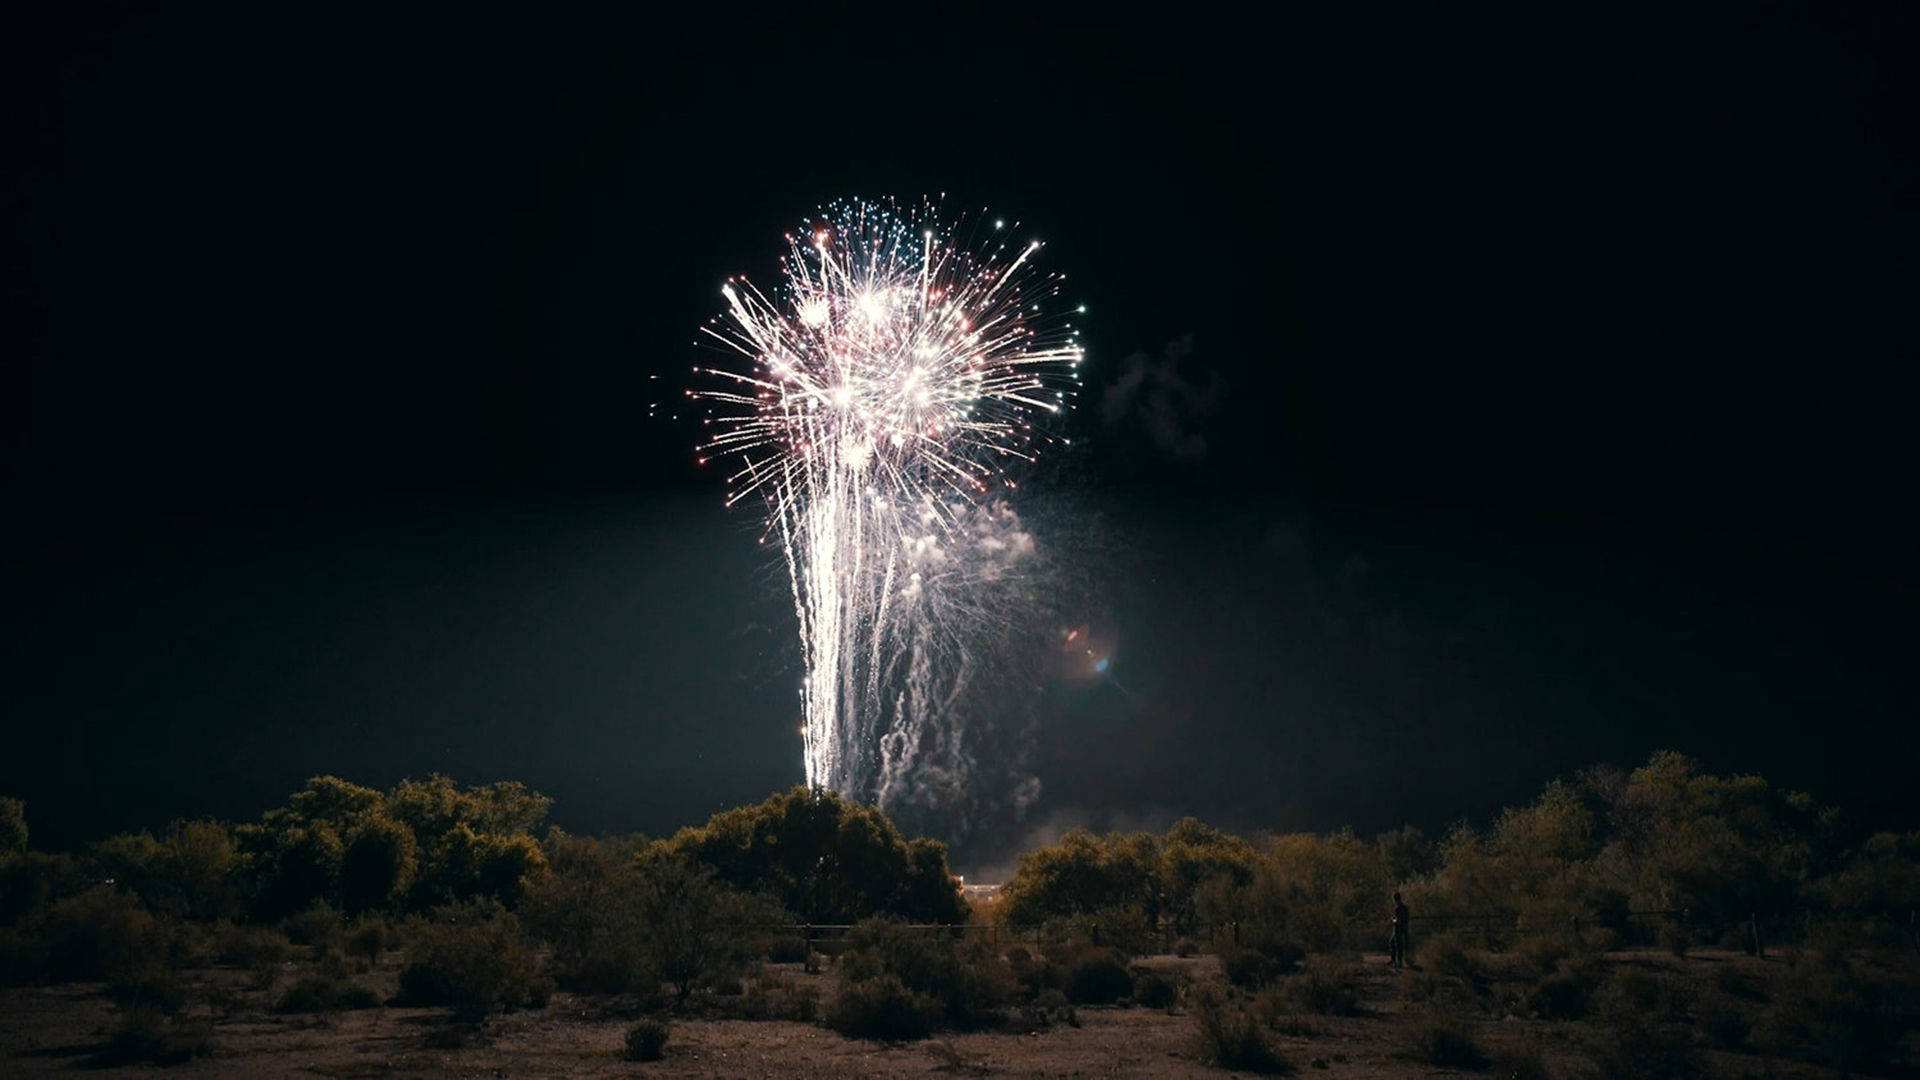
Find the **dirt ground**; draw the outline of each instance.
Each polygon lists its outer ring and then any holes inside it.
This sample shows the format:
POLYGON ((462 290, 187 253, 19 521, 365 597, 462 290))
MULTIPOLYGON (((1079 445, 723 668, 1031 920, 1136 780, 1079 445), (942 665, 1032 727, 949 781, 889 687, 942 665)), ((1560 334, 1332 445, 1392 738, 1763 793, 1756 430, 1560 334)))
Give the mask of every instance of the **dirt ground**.
MULTIPOLYGON (((919 1043, 880 1044, 844 1038, 824 1027, 788 1021, 727 1019, 714 1016, 674 1019, 664 1061, 626 1062, 623 1038, 634 1019, 606 1001, 556 993, 546 1009, 495 1016, 475 1035, 453 1025, 445 1010, 380 1008, 315 1015, 276 1015, 268 1003, 307 966, 294 962, 269 975, 235 968, 190 973, 196 1004, 181 1024, 203 1035, 203 1052, 167 1069, 178 1076, 467 1077, 872 1077, 969 1076, 1049 1077, 1222 1077, 1236 1074, 1205 1065, 1192 1017, 1185 1008, 1081 1007, 1074 1024, 1057 1022, 1040 1031, 952 1033, 919 1043)), ((1302 1017, 1298 1034, 1277 1036, 1276 1046, 1298 1074, 1364 1078, 1450 1075, 1407 1054, 1399 978, 1378 954, 1361 958, 1358 982, 1362 1017, 1302 1017)), ((120 1014, 97 984, 0 991, 0 1074, 17 1077, 87 1070, 121 1072, 102 1065, 120 1014)), ((1494 1060, 1524 1042, 1538 1048, 1538 1058, 1555 1077, 1587 1075, 1577 1024, 1483 1017, 1475 1021, 1474 1038, 1494 1060)), ((1707 1065, 1719 1075, 1821 1075, 1811 1070, 1727 1054, 1711 1054, 1707 1065)), ((1143 962, 1166 973, 1203 981, 1221 979, 1214 957, 1167 957, 1143 962)), ((388 996, 396 991, 399 954, 391 954, 360 980, 388 996)), ((1652 966, 1715 963, 1709 955, 1680 960, 1655 956, 1622 960, 1652 966)), ((782 977, 829 990, 827 977, 806 974, 796 966, 779 966, 782 977)))

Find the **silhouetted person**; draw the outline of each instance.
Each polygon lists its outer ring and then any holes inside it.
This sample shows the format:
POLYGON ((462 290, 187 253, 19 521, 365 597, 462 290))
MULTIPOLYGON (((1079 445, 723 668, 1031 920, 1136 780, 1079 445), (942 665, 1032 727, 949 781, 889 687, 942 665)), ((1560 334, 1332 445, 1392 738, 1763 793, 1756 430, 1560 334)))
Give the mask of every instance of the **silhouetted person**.
POLYGON ((1399 892, 1394 892, 1393 899, 1395 904, 1392 917, 1392 934, 1389 944, 1389 957, 1390 965, 1397 968, 1405 966, 1409 931, 1410 913, 1399 892))

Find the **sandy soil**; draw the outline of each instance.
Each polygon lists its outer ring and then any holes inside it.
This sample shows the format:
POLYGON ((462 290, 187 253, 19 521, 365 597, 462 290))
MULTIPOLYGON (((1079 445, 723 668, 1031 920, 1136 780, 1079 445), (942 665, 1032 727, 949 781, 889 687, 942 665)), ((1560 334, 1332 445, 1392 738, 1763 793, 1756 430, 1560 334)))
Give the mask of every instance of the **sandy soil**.
MULTIPOLYGON (((556 994, 547 1009, 496 1016, 476 1035, 463 1035, 443 1010, 382 1008, 323 1015, 275 1015, 267 1006, 307 965, 286 964, 267 987, 259 972, 222 969, 190 973, 197 997, 214 1000, 193 1008, 183 1023, 207 1033, 208 1052, 167 1069, 170 1075, 374 1077, 581 1077, 653 1075, 683 1077, 1221 1077, 1235 1074, 1204 1065, 1192 1018, 1183 1010, 1081 1007, 1076 1026, 1059 1022, 1032 1033, 953 1033, 915 1044, 879 1044, 847 1039, 816 1025, 714 1017, 673 1020, 666 1060, 642 1064, 623 1060, 623 1036, 634 1020, 603 1000, 556 994)), ((0 1074, 27 1076, 79 1070, 121 1072, 98 1064, 120 1015, 96 984, 0 991, 0 1074)), ((1363 958, 1359 986, 1365 1017, 1302 1017, 1302 1035, 1278 1037, 1277 1046, 1301 1076, 1404 1077, 1450 1074, 1406 1057, 1398 978, 1378 955, 1363 958)), ((1539 1047, 1553 1075, 1586 1075, 1577 1026, 1509 1018, 1478 1020, 1474 1036, 1491 1056, 1527 1040, 1539 1047)), ((1214 959, 1158 957, 1144 963, 1200 981, 1220 978, 1214 959)), ((1720 1054, 1709 1062, 1715 1073, 1791 1075, 1803 1071, 1720 1054)), ((389 995, 396 989, 397 953, 360 979, 389 995)), ((786 979, 828 981, 793 967, 780 969, 786 979)), ((1646 963, 1709 963, 1655 958, 1646 963)))

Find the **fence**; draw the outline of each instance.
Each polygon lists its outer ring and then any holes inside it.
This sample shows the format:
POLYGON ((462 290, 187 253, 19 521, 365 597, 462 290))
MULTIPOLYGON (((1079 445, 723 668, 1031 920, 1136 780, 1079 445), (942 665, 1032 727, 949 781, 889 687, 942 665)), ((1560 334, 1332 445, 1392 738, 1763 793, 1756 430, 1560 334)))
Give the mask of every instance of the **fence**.
MULTIPOLYGON (((1769 946, 1801 943, 1807 936, 1811 912, 1753 912, 1741 920, 1709 926, 1696 925, 1689 908, 1574 916, 1561 923, 1525 922, 1513 913, 1411 915, 1415 939, 1452 931, 1494 949, 1504 948, 1529 935, 1569 933, 1585 939, 1603 931, 1619 935, 1615 948, 1672 947, 1675 943, 1721 945, 1764 957, 1769 946), (1669 927, 1678 937, 1662 937, 1669 927)), ((1083 934, 1096 945, 1105 943, 1099 922, 1032 924, 902 924, 896 928, 910 932, 949 934, 955 938, 981 940, 995 949, 1005 945, 1058 943, 1083 934)), ((834 955, 844 950, 854 924, 781 923, 752 927, 778 935, 800 937, 806 951, 834 955)), ((1854 920, 1854 924, 1874 931, 1881 944, 1910 945, 1920 952, 1920 911, 1883 913, 1854 920)), ((1212 922, 1177 928, 1166 924, 1155 930, 1165 952, 1173 952, 1175 940, 1192 940, 1196 945, 1241 944, 1241 925, 1234 922, 1212 922)), ((1375 929, 1374 923, 1355 922, 1349 938, 1363 949, 1375 929)), ((1378 923, 1379 948, 1385 949, 1386 922, 1378 923)))

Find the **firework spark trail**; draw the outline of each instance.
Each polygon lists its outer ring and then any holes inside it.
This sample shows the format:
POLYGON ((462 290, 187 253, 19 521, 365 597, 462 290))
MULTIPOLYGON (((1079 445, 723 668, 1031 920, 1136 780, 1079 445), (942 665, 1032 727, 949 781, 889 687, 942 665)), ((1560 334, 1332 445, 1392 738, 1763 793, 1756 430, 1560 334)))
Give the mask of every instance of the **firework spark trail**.
POLYGON ((1034 269, 1039 242, 1010 245, 1001 223, 975 222, 976 243, 939 224, 937 209, 851 201, 834 205, 790 240, 781 284, 772 298, 739 277, 725 284, 726 309, 703 332, 750 363, 747 370, 697 369, 720 385, 689 393, 712 404, 702 459, 731 458, 729 503, 760 496, 787 561, 805 666, 803 731, 807 782, 884 805, 964 783, 975 765, 955 722, 959 703, 1018 616, 1023 576, 1036 572, 1035 544, 1004 500, 1015 485, 1006 465, 1030 461, 1051 438, 1037 421, 1070 405, 1082 352, 1068 314, 1058 307, 1059 278, 1034 269))

